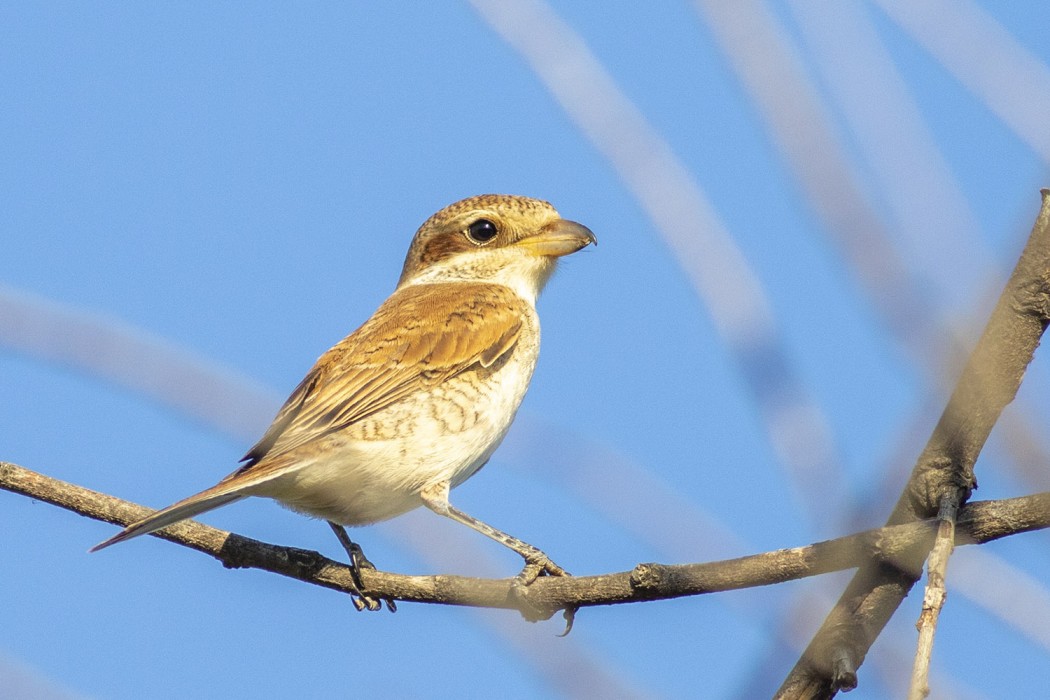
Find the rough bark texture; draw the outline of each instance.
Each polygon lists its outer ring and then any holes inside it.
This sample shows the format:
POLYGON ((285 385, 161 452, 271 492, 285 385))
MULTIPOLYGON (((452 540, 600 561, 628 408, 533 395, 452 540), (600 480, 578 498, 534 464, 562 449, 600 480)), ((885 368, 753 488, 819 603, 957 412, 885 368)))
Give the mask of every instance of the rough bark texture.
MULTIPOLYGON (((984 330, 929 441, 920 456, 886 525, 896 525, 935 516, 943 497, 952 494, 963 504, 976 486, 974 464, 1002 410, 1014 397, 1050 318, 1050 191, 1042 190, 1042 207, 1024 250, 984 330)), ((919 577, 927 551, 916 551, 915 556, 890 565, 877 560, 860 568, 777 693, 776 698, 831 698, 840 690, 852 689, 857 683, 856 673, 872 644, 919 577)))
MULTIPOLYGON (((583 577, 542 577, 528 587, 527 605, 553 614, 562 609, 672 598, 766 585, 854 567, 874 559, 892 568, 929 550, 939 523, 934 519, 868 531, 803 547, 784 549, 717 562, 688 564, 640 564, 630 571, 583 577)), ((350 571, 345 565, 308 550, 269 544, 186 520, 153 535, 210 555, 229 568, 259 568, 316 585, 350 593, 350 571)), ((365 569, 360 572, 365 593, 377 598, 454 605, 519 609, 526 603, 512 593, 512 579, 482 579, 458 576, 410 576, 365 569)), ((45 476, 10 463, 0 462, 0 488, 65 508, 90 518, 125 525, 153 512, 147 508, 45 476)), ((1050 492, 1017 498, 968 504, 960 510, 956 544, 979 544, 1010 535, 1050 527, 1050 492)))
MULTIPOLYGON (((828 698, 857 684, 857 672, 870 647, 917 580, 933 542, 937 510, 944 499, 964 505, 976 485, 974 464, 1002 410, 1012 401, 1050 319, 1050 192, 1043 190, 1043 206, 1020 259, 885 527, 805 547, 781 550, 720 562, 675 565, 641 564, 630 571, 587 577, 544 577, 528 587, 526 595, 515 595, 511 579, 488 580, 451 576, 406 576, 370 570, 360 572, 365 592, 377 598, 436 603, 520 609, 534 616, 537 610, 553 615, 556 610, 678 597, 781 582, 855 566, 860 568, 779 690, 778 698, 828 698)), ((187 521, 162 531, 157 536, 212 555, 229 568, 256 567, 340 591, 351 591, 349 569, 314 552, 267 544, 187 521)), ((92 518, 124 525, 152 512, 145 508, 38 474, 0 461, 0 488, 64 507, 92 518)), ((970 544, 1050 526, 1050 492, 1014 499, 965 505, 960 510, 955 544, 970 544)))

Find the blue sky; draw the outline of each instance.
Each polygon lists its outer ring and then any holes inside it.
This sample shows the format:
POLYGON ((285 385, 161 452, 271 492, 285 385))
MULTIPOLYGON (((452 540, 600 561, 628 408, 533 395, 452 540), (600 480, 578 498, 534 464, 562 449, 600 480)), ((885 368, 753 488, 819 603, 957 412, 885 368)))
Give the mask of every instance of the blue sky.
MULTIPOLYGON (((11 316, 0 321, 0 459, 157 508, 209 485, 230 470, 318 355, 365 319, 394 286, 412 233, 434 210, 472 193, 505 192, 541 197, 596 232, 601 245, 566 260, 539 303, 544 333, 542 358, 515 428, 486 470, 452 494, 461 508, 546 550, 574 574, 622 571, 642 561, 698 561, 808 543, 881 522, 943 404, 950 327, 969 346, 1029 231, 1047 175, 1048 9, 1036 3, 956 3, 933 24, 904 3, 742 2, 721 13, 717 3, 517 3, 518 17, 480 0, 473 3, 356 4, 119 3, 3 3, 0 7, 0 299, 57 318, 48 342, 65 349, 71 320, 113 331, 129 344, 75 349, 135 374, 137 342, 220 373, 243 427, 224 430, 157 397, 19 343, 11 316)), ((12 494, 0 494, 0 682, 37 698, 279 697, 351 694, 524 698, 597 694, 733 697, 769 696, 794 660, 847 578, 841 575, 753 591, 583 611, 570 638, 557 639, 558 621, 532 626, 509 614, 404 604, 396 615, 360 615, 338 594, 259 572, 227 571, 203 556, 147 537, 89 557, 85 550, 115 529, 12 494)), ((1036 533, 957 554, 934 654, 934 688, 957 697, 1008 697, 1050 683, 1046 534, 1036 533), (1023 599, 1019 623, 996 604, 1023 599)), ((517 556, 427 512, 353 533, 379 567, 396 572, 512 575, 517 556)), ((327 527, 254 499, 208 515, 204 522, 274 542, 341 554, 327 527)), ((920 595, 913 592, 871 653, 854 698, 895 696, 909 671, 920 595)), ((1046 469, 1022 477, 1015 465, 1029 457, 995 435, 977 467, 982 500, 1046 489, 1046 469)), ((1012 413, 1042 427, 1049 412, 1047 358, 1038 354, 1012 413)))

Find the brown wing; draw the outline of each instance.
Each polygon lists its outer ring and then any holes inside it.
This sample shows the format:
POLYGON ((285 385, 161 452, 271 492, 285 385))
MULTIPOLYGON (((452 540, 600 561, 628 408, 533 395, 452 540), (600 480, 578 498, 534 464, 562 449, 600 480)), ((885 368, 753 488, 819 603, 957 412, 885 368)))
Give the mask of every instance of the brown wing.
POLYGON ((408 395, 476 366, 488 367, 513 348, 521 331, 524 315, 530 312, 527 303, 505 286, 478 283, 413 285, 393 293, 367 322, 323 355, 293 392, 263 437, 245 456, 246 464, 228 478, 248 472, 265 458, 271 459, 376 413, 408 395))

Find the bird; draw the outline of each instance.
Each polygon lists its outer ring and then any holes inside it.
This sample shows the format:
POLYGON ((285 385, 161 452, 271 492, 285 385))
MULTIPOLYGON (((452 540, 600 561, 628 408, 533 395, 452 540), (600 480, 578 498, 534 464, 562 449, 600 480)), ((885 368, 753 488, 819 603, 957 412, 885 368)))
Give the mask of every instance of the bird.
POLYGON ((374 609, 382 604, 360 591, 359 568, 371 565, 343 527, 369 525, 421 507, 468 526, 518 553, 526 562, 515 583, 527 585, 540 575, 569 575, 544 552, 457 509, 449 502, 449 492, 483 468, 507 433, 531 381, 539 352, 540 328, 535 302, 561 258, 598 242, 593 232, 582 224, 563 218, 549 202, 528 197, 490 194, 466 198, 441 209, 422 224, 413 237, 396 288, 370 318, 319 358, 277 413, 271 425, 241 460, 241 466, 211 487, 147 516, 89 550, 93 552, 252 496, 270 498, 299 513, 327 520, 350 556, 356 607, 374 609))

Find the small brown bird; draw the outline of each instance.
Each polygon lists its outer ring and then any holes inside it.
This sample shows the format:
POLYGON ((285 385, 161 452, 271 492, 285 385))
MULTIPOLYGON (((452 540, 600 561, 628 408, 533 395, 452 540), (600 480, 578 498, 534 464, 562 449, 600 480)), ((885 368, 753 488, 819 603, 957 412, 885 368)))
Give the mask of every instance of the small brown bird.
MULTIPOLYGON (((340 526, 369 524, 397 516, 421 505, 472 528, 521 554, 527 564, 519 579, 526 584, 540 574, 565 575, 565 571, 540 550, 467 515, 449 504, 449 491, 477 472, 488 460, 506 434, 529 385, 539 351, 540 329, 534 301, 554 271, 557 259, 597 241, 587 227, 561 218, 548 202, 518 196, 484 195, 461 200, 432 215, 415 233, 396 290, 361 327, 323 354, 285 403, 260 441, 246 453, 241 467, 214 486, 132 524, 91 551, 161 528, 249 496, 271 497, 294 510, 329 521, 351 556, 351 564, 368 563, 340 526)), ((378 607, 378 603, 362 595, 358 606, 378 607)))

